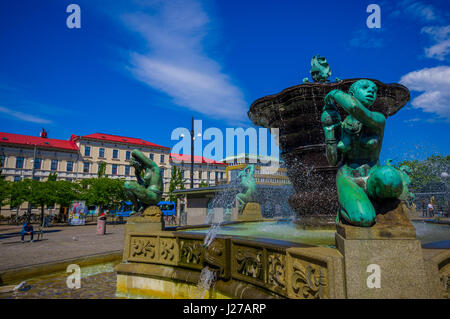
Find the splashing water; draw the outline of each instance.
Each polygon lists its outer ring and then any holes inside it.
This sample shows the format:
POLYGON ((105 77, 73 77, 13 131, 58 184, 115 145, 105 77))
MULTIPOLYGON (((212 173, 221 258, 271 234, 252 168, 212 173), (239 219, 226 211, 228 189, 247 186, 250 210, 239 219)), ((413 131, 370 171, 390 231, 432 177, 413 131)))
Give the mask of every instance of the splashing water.
POLYGON ((199 280, 197 288, 199 289, 199 294, 197 295, 197 299, 205 299, 206 293, 211 289, 213 289, 217 280, 217 271, 212 270, 207 266, 202 269, 199 280))
POLYGON ((213 224, 208 231, 207 235, 205 237, 204 241, 203 246, 207 248, 208 247, 212 244, 216 237, 218 232, 220 229, 220 224, 213 224))

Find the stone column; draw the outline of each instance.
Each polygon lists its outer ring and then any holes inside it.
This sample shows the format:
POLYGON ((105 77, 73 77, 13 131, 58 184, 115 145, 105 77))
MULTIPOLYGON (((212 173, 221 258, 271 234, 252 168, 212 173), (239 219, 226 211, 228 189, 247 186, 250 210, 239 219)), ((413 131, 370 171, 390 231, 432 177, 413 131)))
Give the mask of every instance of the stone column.
POLYGON ((384 215, 378 215, 376 224, 372 227, 358 227, 340 224, 337 226, 336 241, 337 248, 344 257, 344 270, 347 298, 378 298, 382 299, 391 298, 439 298, 438 291, 433 283, 429 280, 428 271, 429 264, 424 260, 420 241, 416 239, 416 232, 414 227, 403 213, 394 211, 384 215))

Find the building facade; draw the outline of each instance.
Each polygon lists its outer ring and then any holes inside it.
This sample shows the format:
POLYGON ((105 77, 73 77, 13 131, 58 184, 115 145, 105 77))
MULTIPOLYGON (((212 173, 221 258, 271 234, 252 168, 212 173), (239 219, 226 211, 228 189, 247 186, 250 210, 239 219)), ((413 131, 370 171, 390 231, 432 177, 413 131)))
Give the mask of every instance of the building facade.
POLYGON ((223 159, 223 162, 228 164, 226 168, 226 178, 228 183, 237 178, 240 171, 248 165, 252 164, 255 166, 254 177, 256 184, 272 186, 289 186, 291 183, 288 177, 284 162, 280 159, 266 156, 260 156, 248 154, 242 154, 230 157, 223 159))
MULTIPOLYGON (((132 149, 138 149, 155 162, 161 169, 164 187, 163 196, 167 196, 170 183, 172 167, 179 167, 185 180, 185 188, 190 188, 190 155, 170 154, 170 148, 137 138, 133 138, 101 133, 96 133, 83 136, 72 135, 69 140, 63 140, 47 138, 45 133, 41 137, 7 133, 0 133, 0 164, 1 174, 7 181, 18 181, 27 178, 45 181, 51 173, 56 173, 58 180, 74 181, 87 178, 97 177, 100 166, 105 163, 105 174, 110 178, 120 178, 126 180, 136 180, 134 169, 129 163, 132 149)), ((198 187, 203 183, 209 185, 215 185, 225 180, 226 164, 198 156, 194 156, 194 188, 198 187)), ((21 209, 26 208, 25 203, 21 209)))

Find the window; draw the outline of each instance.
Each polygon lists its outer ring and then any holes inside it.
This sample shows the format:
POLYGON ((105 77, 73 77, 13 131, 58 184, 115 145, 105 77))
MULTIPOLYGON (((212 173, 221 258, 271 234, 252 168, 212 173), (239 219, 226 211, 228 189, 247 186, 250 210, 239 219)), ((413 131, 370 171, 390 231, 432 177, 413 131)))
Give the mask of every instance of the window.
POLYGON ((35 158, 34 161, 34 169, 41 169, 41 158, 35 158))
POLYGON ((90 152, 91 150, 90 146, 85 146, 85 156, 90 156, 90 152))
POLYGON ((118 150, 113 150, 113 158, 116 159, 118 158, 118 150))
POLYGON ((223 172, 220 173, 220 178, 223 179, 223 172))
POLYGON ((58 160, 51 160, 51 170, 55 171, 56 169, 57 171, 58 161, 58 160))
POLYGON ((219 176, 219 172, 215 172, 215 180, 218 180, 219 176))
POLYGON ((125 167, 125 175, 130 175, 130 167, 131 166, 127 165, 125 167))
POLYGON ((210 180, 210 171, 207 171, 207 180, 210 180))
POLYGON ((0 167, 4 167, 6 161, 6 157, 4 155, 0 155, 0 167))
POLYGON ((117 174, 117 164, 112 164, 112 174, 115 175, 117 174))
POLYGON ((103 148, 99 148, 99 157, 104 158, 105 156, 105 149, 103 148))
POLYGON ((73 162, 71 161, 67 161, 67 163, 66 170, 71 172, 72 170, 73 172, 73 162))
POLYGON ((164 168, 160 168, 161 177, 164 178, 164 174, 165 170, 164 168))
POLYGON ((199 179, 202 179, 202 171, 199 171, 199 179))
POLYGON ((16 168, 23 168, 24 160, 24 158, 22 157, 17 157, 16 160, 16 168))
POLYGON ((181 172, 181 177, 184 178, 185 174, 184 175, 184 170, 180 170, 181 172))
POLYGON ((126 151, 126 160, 129 160, 131 156, 131 152, 130 151, 126 151))
POLYGON ((69 182, 72 182, 72 180, 73 179, 69 178, 64 179, 69 182))
POLYGON ((17 182, 21 180, 21 177, 19 176, 14 176, 14 182, 17 182))
POLYGON ((155 154, 151 153, 150 152, 149 157, 151 160, 154 160, 154 155, 155 154))
POLYGON ((40 177, 36 176, 35 177, 34 175, 33 180, 39 181, 40 179, 40 177))
POLYGON ((89 173, 90 163, 88 162, 84 162, 83 165, 83 172, 85 173, 89 173))
POLYGON ((164 163, 164 155, 161 155, 160 158, 160 162, 163 163, 164 163))

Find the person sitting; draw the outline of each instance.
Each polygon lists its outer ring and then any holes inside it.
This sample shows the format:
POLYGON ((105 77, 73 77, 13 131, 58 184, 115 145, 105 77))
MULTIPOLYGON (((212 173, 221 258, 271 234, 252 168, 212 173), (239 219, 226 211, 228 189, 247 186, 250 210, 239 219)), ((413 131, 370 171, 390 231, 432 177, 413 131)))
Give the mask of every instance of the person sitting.
POLYGON ((33 227, 29 222, 25 222, 22 228, 21 235, 21 240, 23 244, 24 242, 24 236, 27 235, 27 234, 31 236, 30 241, 30 242, 34 242, 33 237, 34 232, 33 227))

